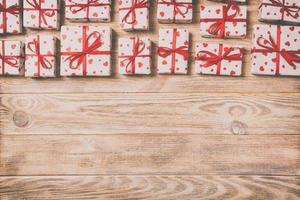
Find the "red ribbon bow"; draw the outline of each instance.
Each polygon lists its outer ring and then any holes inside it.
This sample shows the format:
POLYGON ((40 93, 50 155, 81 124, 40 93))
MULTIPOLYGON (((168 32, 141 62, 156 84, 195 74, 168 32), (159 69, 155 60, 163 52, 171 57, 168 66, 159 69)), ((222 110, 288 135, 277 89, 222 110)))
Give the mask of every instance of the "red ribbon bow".
POLYGON ((177 2, 177 0, 173 0, 165 1, 167 0, 162 0, 157 3, 159 4, 163 4, 167 5, 172 6, 174 7, 173 12, 173 22, 177 21, 176 20, 176 18, 177 14, 181 15, 183 17, 188 13, 189 9, 193 8, 192 7, 192 3, 182 2, 177 2))
POLYGON ((19 14, 20 13, 19 6, 18 4, 10 5, 12 6, 7 7, 6 2, 6 0, 4 0, 2 4, 0 2, 0 14, 2 11, 3 25, 3 32, 5 33, 7 29, 7 13, 11 14, 17 17, 19 14))
POLYGON ((280 10, 282 14, 281 16, 281 20, 284 20, 285 12, 287 13, 287 16, 290 16, 295 19, 299 17, 300 7, 295 4, 291 5, 286 5, 286 0, 282 0, 282 2, 279 0, 269 0, 270 3, 261 3, 259 8, 261 8, 263 6, 272 6, 279 7, 282 9, 280 10))
POLYGON ((20 58, 20 56, 6 55, 5 54, 5 41, 1 41, 2 49, 2 53, 0 53, 0 57, 2 69, 2 74, 5 74, 5 64, 9 65, 10 67, 19 68, 18 64, 18 60, 16 59, 20 58))

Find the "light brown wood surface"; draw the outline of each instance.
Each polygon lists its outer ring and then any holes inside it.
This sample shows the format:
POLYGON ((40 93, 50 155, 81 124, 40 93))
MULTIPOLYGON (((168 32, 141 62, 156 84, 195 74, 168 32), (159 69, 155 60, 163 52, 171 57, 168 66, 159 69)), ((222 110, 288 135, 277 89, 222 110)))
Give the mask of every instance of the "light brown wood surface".
MULTIPOLYGON (((258 0, 248 0, 249 22, 247 38, 242 40, 236 39, 222 41, 229 44, 238 44, 245 45, 244 76, 239 78, 206 76, 195 75, 192 59, 190 74, 186 76, 163 76, 155 74, 149 77, 131 77, 119 75, 116 68, 117 41, 113 46, 113 67, 114 75, 110 78, 72 78, 38 79, 0 77, 0 200, 35 199, 72 199, 131 200, 148 199, 152 200, 237 199, 278 199, 295 200, 300 198, 300 78, 266 77, 250 75, 250 56, 252 25, 257 23, 258 0)), ((155 3, 151 0, 151 31, 139 33, 127 33, 119 29, 118 24, 117 2, 113 0, 114 8, 113 22, 108 24, 114 29, 114 39, 126 35, 148 35, 157 46, 158 31, 159 27, 174 27, 175 25, 157 24, 155 3)), ((192 37, 192 53, 197 41, 220 41, 215 39, 203 39, 199 34, 199 4, 217 4, 206 0, 194 0, 194 23, 176 26, 190 29, 192 37)), ((4 37, 6 39, 25 39, 25 35, 4 37)), ((43 31, 43 33, 54 34, 59 37, 59 32, 51 31, 43 31)), ((38 31, 27 30, 26 34, 34 34, 38 31)), ((153 50, 154 70, 156 58, 153 50)))

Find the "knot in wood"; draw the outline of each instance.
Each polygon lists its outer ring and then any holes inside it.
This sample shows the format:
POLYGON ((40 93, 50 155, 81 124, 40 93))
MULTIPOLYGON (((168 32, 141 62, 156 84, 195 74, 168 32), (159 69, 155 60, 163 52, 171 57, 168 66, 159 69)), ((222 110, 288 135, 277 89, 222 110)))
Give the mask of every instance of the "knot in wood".
POLYGON ((239 121, 233 121, 231 125, 231 132, 236 135, 241 135, 246 134, 246 125, 243 123, 239 121))
POLYGON ((16 111, 15 113, 14 111, 13 118, 14 124, 18 127, 24 127, 28 124, 29 120, 29 117, 25 112, 21 111, 16 111))

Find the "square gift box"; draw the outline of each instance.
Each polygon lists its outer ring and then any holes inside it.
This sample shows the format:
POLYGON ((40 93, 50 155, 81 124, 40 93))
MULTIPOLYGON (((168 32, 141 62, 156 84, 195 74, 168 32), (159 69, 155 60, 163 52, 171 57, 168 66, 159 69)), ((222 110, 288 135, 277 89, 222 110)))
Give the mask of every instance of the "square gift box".
POLYGON ((56 41, 57 41, 55 37, 51 35, 33 35, 35 36, 30 36, 26 38, 25 55, 25 77, 55 77, 56 75, 56 41))
POLYGON ((157 17, 159 22, 166 23, 190 23, 192 22, 193 14, 193 5, 192 0, 158 0, 157 3, 157 17))
POLYGON ((173 28, 175 29, 159 29, 159 38, 158 53, 157 68, 158 73, 163 74, 187 74, 188 70, 189 50, 189 32, 185 29, 179 29, 173 28))
POLYGON ((66 0, 65 3, 65 18, 71 21, 81 21, 86 22, 84 21, 97 22, 110 22, 111 20, 111 0, 66 0))
POLYGON ((241 46, 233 46, 224 44, 202 43, 198 43, 196 46, 196 73, 203 74, 215 75, 238 76, 242 76, 242 62, 243 52, 241 46))
POLYGON ((23 21, 24 27, 26 27, 36 29, 59 29, 59 9, 60 7, 59 0, 24 0, 23 3, 23 21))
POLYGON ((62 26, 61 35, 61 65, 60 67, 62 76, 111 76, 111 39, 112 31, 110 27, 106 26, 62 26))
POLYGON ((232 38, 242 38, 246 37, 247 29, 247 6, 239 6, 233 3, 230 3, 226 5, 208 6, 203 6, 205 5, 200 6, 200 34, 204 37, 232 38))
POLYGON ((119 73, 122 74, 129 75, 138 74, 143 75, 147 75, 151 74, 151 61, 150 63, 151 57, 151 42, 149 38, 147 37, 125 37, 119 39, 119 73))
POLYGON ((0 75, 23 75, 24 73, 24 66, 23 68, 24 60, 24 44, 20 41, 1 40, 0 43, 0 75))
POLYGON ((22 27, 20 9, 20 5, 19 0, 0 0, 0 34, 7 33, 21 33, 22 31, 22 27))
POLYGON ((300 27, 296 26, 290 26, 268 25, 255 25, 253 29, 254 30, 253 37, 252 62, 252 66, 251 71, 253 74, 264 75, 271 75, 294 76, 300 76, 300 27))

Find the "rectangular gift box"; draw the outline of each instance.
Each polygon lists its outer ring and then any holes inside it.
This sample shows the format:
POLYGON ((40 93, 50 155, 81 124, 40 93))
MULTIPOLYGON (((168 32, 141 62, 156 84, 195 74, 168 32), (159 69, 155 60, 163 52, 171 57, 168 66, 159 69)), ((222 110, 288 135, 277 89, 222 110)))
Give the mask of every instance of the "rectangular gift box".
POLYGON ((23 67, 24 61, 24 44, 20 41, 0 40, 0 75, 23 75, 24 73, 24 65, 23 67))
POLYGON ((119 39, 119 72, 120 74, 129 75, 137 74, 142 75, 147 75, 151 74, 151 42, 149 38, 147 37, 125 37, 119 39))
POLYGON ((189 49, 189 34, 188 30, 184 29, 179 29, 173 28, 175 29, 159 29, 159 38, 158 53, 157 51, 158 56, 158 60, 157 69, 158 73, 163 74, 187 74, 188 72, 189 49))
POLYGON ((62 26, 61 35, 61 76, 111 76, 111 39, 112 31, 110 27, 106 26, 62 26))
POLYGON ((111 20, 111 0, 66 0, 65 3, 65 18, 71 21, 79 21, 83 22, 87 21, 94 22, 110 22, 111 20))
POLYGON ((122 29, 126 31, 141 30, 148 30, 149 28, 149 0, 119 0, 119 16, 121 30, 122 29))
POLYGON ((171 0, 158 0, 157 3, 157 17, 159 22, 164 23, 190 23, 192 22, 193 14, 193 5, 192 0, 175 0, 177 1, 171 0))
POLYGON ((7 33, 21 33, 22 31, 22 23, 20 9, 20 4, 19 0, 0 0, 0 34, 7 33))
POLYGON ((234 2, 239 3, 243 3, 243 4, 247 2, 247 0, 208 0, 211 1, 220 2, 229 3, 234 2))
POLYGON ((234 76, 242 76, 242 62, 243 52, 241 46, 233 46, 224 44, 202 43, 197 43, 196 46, 196 56, 195 60, 196 68, 196 73, 201 74, 217 75, 234 76))
POLYGON ((54 36, 50 35, 34 35, 26 38, 25 55, 25 77, 55 77, 56 75, 56 43, 57 39, 54 36))
POLYGON ((260 21, 273 22, 280 22, 284 24, 300 24, 300 1, 298 0, 262 0, 260 1, 259 12, 259 19, 260 21))
POLYGON ((253 38, 252 61, 252 67, 251 71, 253 74, 264 75, 271 75, 294 76, 300 76, 300 26, 290 26, 268 25, 255 25, 253 29, 253 38))
POLYGON ((36 29, 59 29, 60 22, 59 11, 60 7, 59 0, 24 0, 23 3, 23 21, 24 27, 26 27, 36 29))
POLYGON ((233 3, 225 5, 209 6, 203 6, 205 5, 200 6, 200 34, 204 37, 232 38, 245 38, 247 31, 247 6, 239 6, 233 3))

